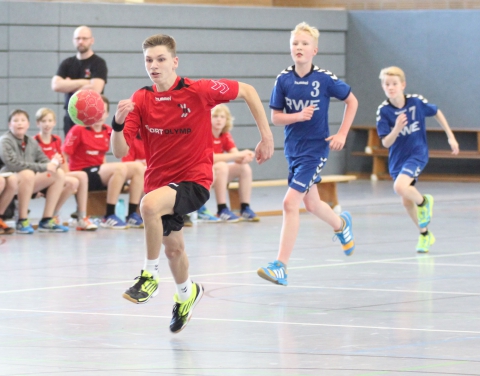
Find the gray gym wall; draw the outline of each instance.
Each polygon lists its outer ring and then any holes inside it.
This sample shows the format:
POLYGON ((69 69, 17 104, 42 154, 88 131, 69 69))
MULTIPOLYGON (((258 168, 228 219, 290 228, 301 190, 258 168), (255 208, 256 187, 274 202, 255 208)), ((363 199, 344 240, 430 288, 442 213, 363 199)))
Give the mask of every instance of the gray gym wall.
MULTIPOLYGON (((7 130, 7 113, 16 108, 24 108, 31 116, 30 135, 37 132, 33 116, 38 108, 46 106, 55 110, 60 120, 55 132, 63 137, 63 95, 51 91, 50 82, 61 60, 75 53, 72 41, 74 28, 84 24, 92 27, 95 40, 93 50, 107 61, 109 73, 105 94, 112 102, 113 112, 118 101, 128 97, 136 90, 151 83, 144 70, 141 43, 147 37, 156 33, 164 33, 173 35, 178 42, 179 74, 191 78, 231 78, 251 84, 257 89, 269 117, 268 103, 276 76, 292 62, 289 52, 290 30, 298 23, 304 21, 317 26, 321 32, 318 55, 314 62, 321 67, 328 69, 344 80, 346 67, 345 43, 348 19, 346 11, 290 8, 232 7, 160 5, 22 2, 0 2, 0 119, 3 119, 0 132, 7 130)), ((233 135, 239 148, 254 148, 259 140, 259 135, 247 106, 242 102, 234 102, 229 105, 236 120, 233 135)), ((255 179, 286 178, 287 168, 283 153, 283 127, 272 127, 275 138, 276 152, 272 160, 261 166, 252 163, 255 179)), ((345 166, 345 151, 332 153, 325 173, 343 173, 345 166)), ((331 103, 330 120, 332 132, 337 130, 343 114, 343 103, 337 101, 331 103)))
MULTIPOLYGON (((405 71, 407 84, 406 92, 422 94, 432 103, 438 105, 446 117, 452 129, 480 129, 478 97, 480 84, 479 66, 480 56, 480 10, 430 10, 426 11, 349 11, 347 43, 347 73, 348 81, 359 101, 359 108, 354 124, 375 125, 375 115, 377 108, 385 98, 378 76, 382 68, 393 65, 399 66, 405 71)), ((441 172, 442 168, 449 164, 459 172, 480 172, 478 161, 466 160, 437 160, 431 159, 427 168, 437 166, 433 172, 441 172)), ((347 170, 356 171, 371 165, 371 158, 353 158, 347 152, 347 170)), ((348 142, 348 152, 353 149, 362 150, 366 141, 362 135, 351 133, 348 142)), ((478 141, 469 135, 465 137, 459 136, 460 147, 464 149, 476 149, 478 141)), ((444 133, 438 137, 430 137, 429 143, 431 147, 449 149, 444 133)), ((441 128, 431 117, 427 123, 427 128, 441 128)))

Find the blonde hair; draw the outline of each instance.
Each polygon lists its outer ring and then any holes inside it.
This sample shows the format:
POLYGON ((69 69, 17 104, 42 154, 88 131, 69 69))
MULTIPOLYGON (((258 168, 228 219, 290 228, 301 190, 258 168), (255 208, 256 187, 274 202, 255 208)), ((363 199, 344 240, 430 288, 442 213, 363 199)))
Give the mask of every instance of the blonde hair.
POLYGON ((291 31, 291 38, 293 38, 296 34, 300 32, 304 32, 308 34, 313 37, 317 45, 319 38, 320 34, 319 30, 315 27, 311 26, 305 22, 302 22, 297 25, 296 25, 295 29, 291 31))
POLYGON ((173 37, 163 34, 156 34, 144 40, 142 47, 145 53, 146 49, 158 46, 165 46, 170 53, 171 53, 172 57, 176 57, 176 42, 173 37))
POLYGON ((222 104, 216 106, 212 109, 211 114, 212 117, 223 111, 225 113, 226 117, 226 123, 224 127, 221 132, 221 134, 223 134, 229 132, 233 127, 233 122, 234 118, 231 113, 229 109, 226 105, 222 104))
POLYGON ((383 83, 386 78, 386 76, 395 76, 399 77, 401 82, 405 83, 406 80, 404 71, 400 68, 395 66, 391 66, 381 70, 379 77, 379 78, 383 83))
POLYGON ((35 117, 37 122, 39 122, 45 118, 48 114, 52 114, 54 121, 56 121, 56 116, 55 112, 51 109, 47 108, 41 108, 36 112, 35 117))

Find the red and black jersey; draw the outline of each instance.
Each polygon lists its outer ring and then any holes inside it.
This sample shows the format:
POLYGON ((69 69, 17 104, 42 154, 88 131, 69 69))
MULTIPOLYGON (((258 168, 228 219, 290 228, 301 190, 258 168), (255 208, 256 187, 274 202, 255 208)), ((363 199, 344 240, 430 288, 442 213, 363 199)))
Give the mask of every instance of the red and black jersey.
POLYGON ((227 132, 219 135, 221 136, 218 138, 213 137, 213 143, 214 153, 217 154, 221 154, 225 152, 229 152, 232 149, 236 147, 235 143, 233 139, 233 138, 229 132, 227 132))
POLYGON ((47 144, 43 142, 40 134, 38 134, 33 137, 37 142, 46 156, 51 160, 54 156, 56 153, 62 154, 62 144, 61 139, 59 136, 55 135, 51 135, 51 139, 50 143, 47 144))
POLYGON ((146 193, 174 182, 191 181, 210 189, 213 178, 212 170, 213 160, 213 148, 211 124, 211 109, 218 104, 229 102, 238 96, 238 82, 229 80, 209 80, 203 79, 196 81, 186 78, 178 77, 171 89, 164 92, 157 92, 155 85, 141 89, 133 94, 132 100, 135 104, 134 110, 128 114, 125 122, 124 135, 128 145, 132 145, 139 129, 141 137, 144 142, 147 167, 145 175, 145 185, 144 189, 146 193))
POLYGON ((80 125, 76 125, 71 129, 67 135, 64 143, 63 150, 69 157, 69 169, 72 171, 82 170, 82 169, 103 164, 105 156, 109 149, 110 143, 110 138, 112 129, 109 125, 104 124, 99 132, 97 132, 91 127, 85 127, 80 125))

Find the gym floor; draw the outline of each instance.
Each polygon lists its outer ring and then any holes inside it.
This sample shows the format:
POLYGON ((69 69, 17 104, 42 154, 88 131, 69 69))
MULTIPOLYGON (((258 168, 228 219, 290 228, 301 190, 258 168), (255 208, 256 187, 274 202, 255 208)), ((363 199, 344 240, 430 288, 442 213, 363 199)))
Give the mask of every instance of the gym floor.
MULTIPOLYGON (((429 254, 419 255, 415 251, 418 234, 388 182, 356 181, 338 186, 341 205, 352 214, 357 249, 351 257, 345 257, 338 242, 332 242, 332 229, 309 214, 301 214, 301 229, 289 266, 289 287, 273 285, 257 276, 256 269, 276 259, 282 216, 262 217, 260 223, 214 224, 198 223, 184 230, 192 279, 205 285, 205 293, 189 324, 181 333, 174 335, 168 330, 175 289, 165 257, 161 257, 159 294, 145 305, 135 305, 120 297, 143 267, 143 230, 99 230, 93 233, 40 234, 4 236, 5 242, 0 247, 0 375, 250 375, 330 375, 334 376, 423 375, 480 375, 480 314, 480 192, 478 183, 419 182, 418 187, 422 193, 431 193, 435 199, 434 214, 430 229, 437 239, 429 254)), ((254 189, 252 208, 257 211, 280 209, 285 188, 254 189)), ((42 200, 33 200, 32 217, 41 214, 42 200)), ((74 206, 70 201, 65 213, 74 206)))

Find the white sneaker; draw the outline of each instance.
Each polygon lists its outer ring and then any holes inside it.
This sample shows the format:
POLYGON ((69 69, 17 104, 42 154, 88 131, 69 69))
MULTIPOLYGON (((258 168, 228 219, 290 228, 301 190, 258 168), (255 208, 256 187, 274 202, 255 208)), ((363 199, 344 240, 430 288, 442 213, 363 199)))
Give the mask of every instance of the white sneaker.
POLYGON ((90 221, 89 217, 86 217, 78 221, 76 228, 77 231, 95 231, 99 228, 95 224, 90 221))

